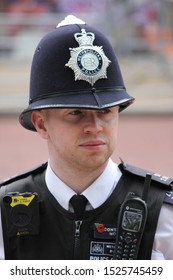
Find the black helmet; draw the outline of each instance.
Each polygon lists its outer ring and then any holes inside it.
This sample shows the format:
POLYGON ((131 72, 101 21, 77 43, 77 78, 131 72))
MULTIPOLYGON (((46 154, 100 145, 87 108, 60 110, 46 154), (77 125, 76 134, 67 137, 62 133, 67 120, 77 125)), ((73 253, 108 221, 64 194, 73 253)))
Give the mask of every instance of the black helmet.
POLYGON ((20 116, 20 122, 26 129, 35 130, 31 120, 31 114, 33 110, 55 108, 73 108, 102 109, 114 106, 120 106, 120 110, 124 109, 134 100, 126 91, 117 59, 110 43, 102 33, 73 16, 67 16, 53 31, 44 36, 37 47, 34 55, 31 69, 30 86, 30 96, 28 108, 23 111, 20 116))

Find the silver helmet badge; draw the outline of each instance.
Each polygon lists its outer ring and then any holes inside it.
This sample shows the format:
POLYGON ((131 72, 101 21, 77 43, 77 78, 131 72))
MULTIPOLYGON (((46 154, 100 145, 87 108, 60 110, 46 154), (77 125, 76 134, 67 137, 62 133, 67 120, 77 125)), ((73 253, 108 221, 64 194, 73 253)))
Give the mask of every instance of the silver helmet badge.
POLYGON ((95 38, 95 37, 94 33, 90 32, 86 32, 85 29, 81 29, 81 33, 76 33, 74 34, 75 40, 79 43, 79 47, 75 48, 70 48, 70 53, 71 57, 67 63, 65 65, 73 70, 75 75, 75 81, 78 80, 84 80, 88 82, 92 85, 98 80, 103 78, 107 78, 107 71, 106 73, 107 68, 111 62, 106 56, 104 53, 102 46, 93 46, 93 42, 95 38))

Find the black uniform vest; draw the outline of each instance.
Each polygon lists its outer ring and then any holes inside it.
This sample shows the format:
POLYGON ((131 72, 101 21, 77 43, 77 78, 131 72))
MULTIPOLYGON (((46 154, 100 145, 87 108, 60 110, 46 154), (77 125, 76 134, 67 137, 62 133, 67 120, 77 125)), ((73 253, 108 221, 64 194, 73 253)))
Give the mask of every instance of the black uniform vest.
MULTIPOLYGON (((99 207, 93 210, 86 211, 83 220, 79 221, 76 215, 62 208, 52 195, 47 188, 45 181, 45 172, 46 164, 39 168, 10 180, 2 185, 6 185, 1 188, 1 193, 16 192, 37 192, 40 200, 40 219, 39 234, 22 236, 8 237, 6 230, 6 219, 3 204, 1 202, 2 219, 4 240, 5 256, 6 259, 16 259, 20 260, 31 259, 35 260, 50 259, 54 260, 89 259, 112 259, 115 241, 115 239, 118 213, 121 205, 125 198, 128 192, 135 192, 137 196, 141 196, 143 189, 144 179, 146 171, 138 171, 134 168, 129 167, 122 164, 119 166, 123 174, 115 189, 109 198, 99 207)), ((155 232, 159 214, 166 192, 171 190, 171 181, 166 182, 157 177, 156 180, 152 180, 147 203, 149 211, 147 221, 140 248, 138 259, 150 259, 155 232)))

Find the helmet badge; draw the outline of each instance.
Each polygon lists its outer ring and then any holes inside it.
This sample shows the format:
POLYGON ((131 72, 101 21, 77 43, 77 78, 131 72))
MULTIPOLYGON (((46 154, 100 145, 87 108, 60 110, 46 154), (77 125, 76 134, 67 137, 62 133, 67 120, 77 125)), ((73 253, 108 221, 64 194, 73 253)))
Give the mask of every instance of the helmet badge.
POLYGON ((78 80, 84 80, 88 82, 92 85, 98 80, 103 78, 107 78, 107 71, 106 73, 107 68, 111 62, 106 56, 104 53, 102 46, 93 46, 93 44, 95 37, 94 33, 90 32, 86 32, 85 29, 81 29, 81 33, 75 33, 74 36, 79 45, 79 47, 75 48, 70 48, 70 53, 71 57, 68 62, 65 65, 73 70, 75 75, 75 81, 78 80))

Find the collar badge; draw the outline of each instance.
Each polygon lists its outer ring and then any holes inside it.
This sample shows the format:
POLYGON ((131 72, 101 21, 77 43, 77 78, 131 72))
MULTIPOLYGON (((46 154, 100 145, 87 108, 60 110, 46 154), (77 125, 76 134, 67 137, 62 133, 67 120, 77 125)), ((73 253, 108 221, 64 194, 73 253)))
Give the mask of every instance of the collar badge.
POLYGON ((93 44, 95 37, 94 33, 90 32, 86 32, 85 29, 81 29, 81 33, 75 33, 74 36, 79 45, 79 47, 75 48, 70 48, 70 53, 71 57, 68 62, 65 65, 73 70, 75 75, 75 81, 78 80, 84 80, 88 82, 92 85, 98 80, 103 78, 107 78, 107 71, 106 73, 107 68, 111 62, 106 56, 104 53, 102 46, 93 46, 93 44))

